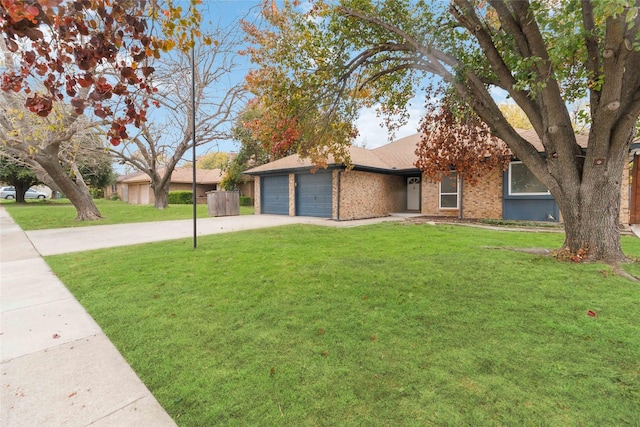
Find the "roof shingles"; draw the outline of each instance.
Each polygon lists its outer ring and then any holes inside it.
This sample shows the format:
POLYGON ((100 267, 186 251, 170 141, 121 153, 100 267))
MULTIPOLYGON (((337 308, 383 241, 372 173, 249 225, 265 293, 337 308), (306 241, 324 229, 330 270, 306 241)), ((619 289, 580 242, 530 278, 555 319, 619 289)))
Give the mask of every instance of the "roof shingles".
MULTIPOLYGON (((220 169, 213 169, 209 170, 205 169, 196 169, 196 184, 216 184, 221 182, 224 175, 224 172, 220 169)), ((171 175, 171 183, 193 183, 193 172, 192 168, 175 168, 171 175)), ((150 177, 145 173, 140 173, 122 180, 123 183, 147 183, 151 182, 150 177)), ((165 172, 165 168, 161 168, 158 172, 162 176, 165 172)))
MULTIPOLYGON (((371 150, 354 146, 348 147, 352 163, 355 167, 385 170, 406 170, 417 169, 415 163, 417 159, 415 151, 420 140, 421 134, 417 133, 371 150)), ((251 175, 280 171, 311 168, 314 164, 308 159, 301 159, 298 155, 294 154, 248 170, 244 172, 251 175)), ((534 130, 518 130, 519 134, 541 152, 545 150, 534 130)), ((587 145, 588 137, 583 134, 576 134, 577 142, 584 149, 587 145)), ((328 166, 342 165, 337 163, 330 157, 327 162, 328 166)))

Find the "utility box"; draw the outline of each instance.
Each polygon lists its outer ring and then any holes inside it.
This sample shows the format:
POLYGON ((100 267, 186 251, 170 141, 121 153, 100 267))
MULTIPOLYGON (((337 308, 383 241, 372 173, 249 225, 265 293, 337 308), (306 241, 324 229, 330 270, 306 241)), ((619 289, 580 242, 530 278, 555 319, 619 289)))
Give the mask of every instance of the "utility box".
POLYGON ((205 193, 207 194, 208 215, 213 217, 226 216, 235 216, 240 214, 239 191, 213 191, 205 193))

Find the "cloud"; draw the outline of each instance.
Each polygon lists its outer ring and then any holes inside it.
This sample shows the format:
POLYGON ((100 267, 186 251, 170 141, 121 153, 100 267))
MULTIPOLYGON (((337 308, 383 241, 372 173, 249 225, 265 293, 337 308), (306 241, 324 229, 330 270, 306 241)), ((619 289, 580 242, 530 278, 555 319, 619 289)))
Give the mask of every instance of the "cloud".
MULTIPOLYGON (((362 109, 356 124, 360 134, 353 144, 371 149, 390 143, 390 132, 384 125, 384 118, 378 116, 375 105, 374 107, 362 109)), ((420 119, 424 116, 424 110, 421 108, 409 107, 408 112, 410 117, 407 123, 395 132, 394 140, 417 133, 420 119)))

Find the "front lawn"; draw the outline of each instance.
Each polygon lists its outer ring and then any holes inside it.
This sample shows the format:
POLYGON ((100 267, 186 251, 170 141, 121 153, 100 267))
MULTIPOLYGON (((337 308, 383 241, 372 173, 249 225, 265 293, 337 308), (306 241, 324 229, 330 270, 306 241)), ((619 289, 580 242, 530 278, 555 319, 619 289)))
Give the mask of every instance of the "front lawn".
MULTIPOLYGON (((162 221, 193 218, 193 206, 173 204, 166 209, 162 210, 155 209, 153 205, 135 205, 126 203, 122 201, 116 201, 101 199, 94 200, 104 218, 94 221, 75 221, 76 211, 72 204, 66 199, 60 200, 35 201, 24 204, 18 204, 13 201, 3 201, 2 205, 23 230, 32 230, 100 225, 126 223, 162 221)), ((198 204, 197 209, 197 218, 208 218, 207 204, 198 204)), ((253 207, 240 207, 241 215, 253 214, 253 207)))
MULTIPOLYGON (((640 285, 613 275, 609 267, 598 264, 575 264, 495 247, 559 247, 563 235, 490 231, 465 227, 387 224, 343 229, 307 226, 293 226, 201 237, 196 251, 184 240, 49 257, 47 261, 108 335, 174 420, 181 426, 256 425, 301 426, 500 425, 640 425, 640 285)), ((640 256, 640 239, 622 238, 627 253, 640 256)), ((625 267, 633 274, 640 273, 636 264, 625 267)))

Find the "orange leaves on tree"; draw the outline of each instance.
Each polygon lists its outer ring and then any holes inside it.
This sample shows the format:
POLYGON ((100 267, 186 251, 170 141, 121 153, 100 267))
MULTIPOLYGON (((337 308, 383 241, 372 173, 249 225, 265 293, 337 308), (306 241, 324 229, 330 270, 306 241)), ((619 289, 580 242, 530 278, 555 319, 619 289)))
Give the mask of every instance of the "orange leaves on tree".
POLYGON ((415 164, 419 168, 432 180, 439 181, 443 173, 448 174, 453 171, 462 174, 469 183, 474 184, 480 177, 496 167, 506 168, 510 157, 508 147, 500 140, 492 136, 489 127, 475 115, 463 114, 455 115, 450 106, 445 103, 441 105, 427 105, 427 112, 420 125, 422 136, 416 152, 418 159, 415 164))
POLYGON ((306 30, 303 24, 310 21, 298 15, 295 9, 298 2, 286 2, 282 5, 267 0, 262 3, 262 16, 269 25, 257 25, 243 20, 242 25, 249 46, 241 53, 250 57, 257 68, 246 76, 246 87, 256 98, 260 117, 250 125, 254 136, 273 157, 295 153, 304 158, 308 158, 316 167, 326 167, 330 158, 334 161, 348 161, 348 148, 357 131, 354 125, 355 110, 352 102, 334 102, 332 88, 342 87, 345 98, 354 99, 358 91, 353 92, 339 83, 334 85, 329 67, 322 67, 322 60, 330 61, 331 49, 326 50, 326 55, 310 53, 307 62, 305 49, 312 50, 316 47, 324 51, 322 42, 315 43, 312 32, 306 30), (317 71, 311 63, 319 64, 317 71))
POLYGON ((283 157, 295 152, 301 135, 297 119, 288 117, 282 117, 277 115, 273 111, 261 113, 260 117, 245 123, 245 126, 252 131, 254 138, 260 142, 265 150, 269 152, 275 159, 283 157))
POLYGON ((282 118, 276 125, 274 131, 271 136, 272 142, 271 153, 277 156, 282 156, 289 152, 293 147, 295 143, 299 140, 301 133, 297 126, 298 122, 295 118, 282 118))

